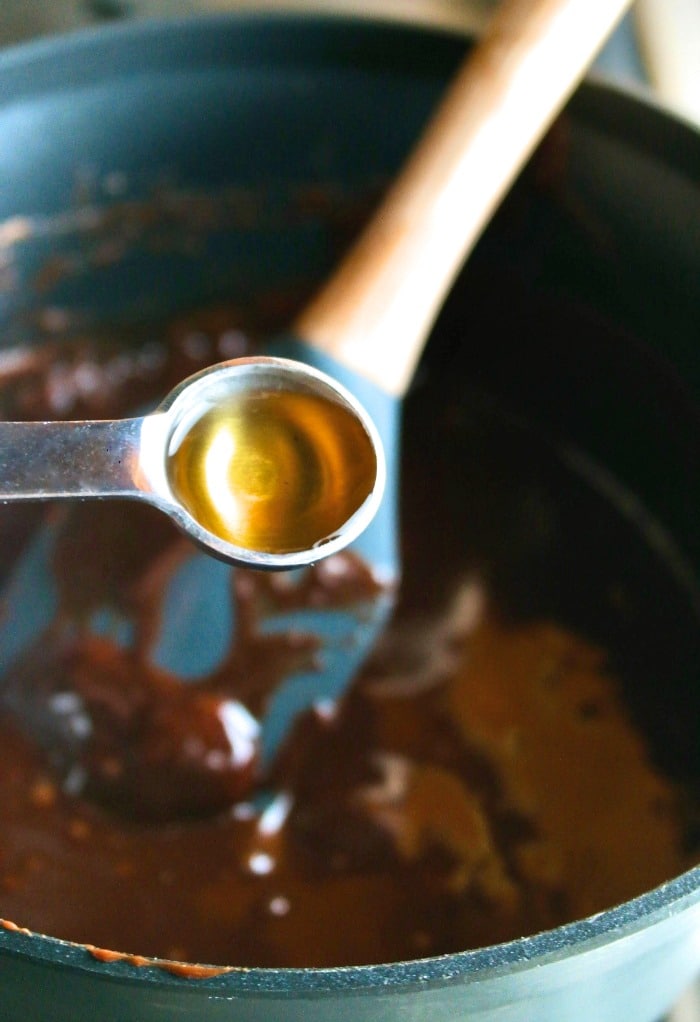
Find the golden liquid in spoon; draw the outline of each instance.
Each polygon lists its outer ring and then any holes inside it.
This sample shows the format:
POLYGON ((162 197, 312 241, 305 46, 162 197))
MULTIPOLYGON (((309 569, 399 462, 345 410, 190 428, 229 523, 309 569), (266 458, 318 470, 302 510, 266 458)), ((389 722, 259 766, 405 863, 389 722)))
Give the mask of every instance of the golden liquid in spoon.
POLYGON ((197 522, 216 536, 244 549, 279 554, 307 549, 333 536, 363 504, 374 487, 378 463, 370 438, 353 413, 344 406, 316 394, 273 390, 233 395, 221 404, 205 406, 202 415, 189 427, 175 449, 169 452, 167 471, 172 490, 197 522))

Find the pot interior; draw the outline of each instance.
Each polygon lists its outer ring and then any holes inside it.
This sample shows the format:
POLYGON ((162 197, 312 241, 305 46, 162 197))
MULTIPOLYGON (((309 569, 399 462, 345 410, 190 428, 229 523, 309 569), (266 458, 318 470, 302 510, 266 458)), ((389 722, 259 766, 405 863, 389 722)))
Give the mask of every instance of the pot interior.
MULTIPOLYGON (((650 757, 686 802, 683 853, 690 860, 697 844, 697 785, 700 774, 698 589, 700 466, 698 415, 700 364, 696 348, 697 248, 700 202, 691 171, 699 140, 634 102, 592 85, 581 91, 544 143, 465 268, 440 316, 405 408, 417 456, 407 456, 403 505, 405 559, 427 544, 441 572, 409 574, 404 604, 413 607, 448 579, 454 550, 483 573, 504 619, 514 626, 552 619, 607 651, 632 717, 649 742, 650 757), (442 478, 455 501, 449 521, 431 522, 431 486, 442 478), (486 479, 472 444, 493 460, 486 479)), ((122 331, 140 344, 168 318, 209 307, 253 305, 263 326, 291 313, 337 260, 407 151, 465 47, 451 36, 338 22, 255 19, 162 29, 146 26, 123 43, 119 33, 3 58, 0 74, 7 87, 0 111, 0 269, 3 348, 55 344, 70 336, 122 331)), ((8 517, 4 548, 12 547, 18 526, 8 517)))

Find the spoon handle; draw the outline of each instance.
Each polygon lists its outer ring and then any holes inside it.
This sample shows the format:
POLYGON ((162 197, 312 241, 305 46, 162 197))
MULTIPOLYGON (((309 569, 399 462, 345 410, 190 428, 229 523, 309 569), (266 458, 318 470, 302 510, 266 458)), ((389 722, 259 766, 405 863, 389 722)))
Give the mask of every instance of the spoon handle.
POLYGON ((349 255, 295 324, 294 335, 397 396, 405 392, 439 308, 459 268, 517 174, 631 0, 503 0, 479 45, 458 73, 414 153, 349 255))
POLYGON ((143 419, 135 419, 71 422, 0 422, 0 502, 83 497, 124 496, 150 498, 139 484, 139 443, 143 419))

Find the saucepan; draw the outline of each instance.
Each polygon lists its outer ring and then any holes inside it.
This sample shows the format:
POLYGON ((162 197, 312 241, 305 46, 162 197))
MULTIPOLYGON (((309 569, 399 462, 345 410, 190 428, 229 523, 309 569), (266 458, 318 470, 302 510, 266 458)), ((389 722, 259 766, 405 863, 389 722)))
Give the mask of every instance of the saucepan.
MULTIPOLYGON (((0 62, 0 366, 10 374, 18 352, 49 344, 66 331, 130 330, 144 342, 143 325, 207 306, 265 301, 291 312, 290 293, 300 300, 330 269, 404 157, 464 52, 466 41, 455 32, 351 18, 277 13, 149 22, 34 44, 4 54, 0 62)), ((541 582, 534 553, 507 601, 547 616, 558 599, 562 616, 576 618, 585 603, 589 633, 605 643, 639 596, 644 624, 629 701, 649 738, 651 754, 692 802, 700 778, 698 597, 700 466, 700 361, 697 323, 700 226, 700 138, 693 129, 638 98, 592 81, 580 88, 488 230, 446 303, 406 404, 425 451, 440 443, 440 431, 420 419, 425 392, 443 395, 450 408, 470 404, 474 384, 507 405, 514 420, 561 444, 578 473, 646 532, 653 555, 668 564, 672 585, 654 590, 640 575, 639 592, 610 594, 619 611, 614 626, 594 599, 598 521, 587 517, 580 544, 593 552, 586 570, 564 568, 554 588, 541 582)), ((651 1022, 664 1014, 700 968, 700 870, 692 868, 633 898, 556 928, 497 944, 397 962, 316 968, 181 969, 122 955, 96 955, 88 947, 26 930, 18 918, 0 928, 0 984, 3 1018, 58 1022, 90 1017, 106 1020, 399 1020, 637 1020, 651 1022)), ((33 518, 4 527, 3 576, 33 518)), ((421 527, 410 510, 407 473, 405 545, 415 541, 421 527)), ((531 510, 521 523, 533 551, 541 516, 531 510)), ((430 518, 430 477, 415 490, 430 518)), ((611 541, 609 562, 620 552, 611 541)))

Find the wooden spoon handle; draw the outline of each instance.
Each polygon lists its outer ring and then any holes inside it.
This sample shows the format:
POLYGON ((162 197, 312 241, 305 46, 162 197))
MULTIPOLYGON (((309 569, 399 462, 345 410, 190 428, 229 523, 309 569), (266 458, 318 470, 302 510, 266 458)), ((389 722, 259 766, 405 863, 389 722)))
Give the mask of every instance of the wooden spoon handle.
POLYGON ((503 0, 480 43, 458 73, 410 159, 366 229, 339 268, 297 321, 294 335, 398 396, 409 384, 434 319, 459 268, 533 149, 631 0, 503 0))

